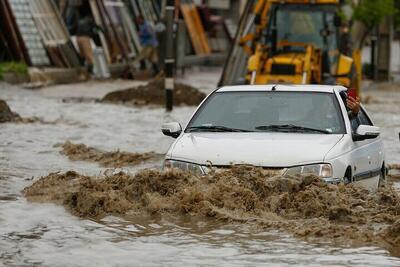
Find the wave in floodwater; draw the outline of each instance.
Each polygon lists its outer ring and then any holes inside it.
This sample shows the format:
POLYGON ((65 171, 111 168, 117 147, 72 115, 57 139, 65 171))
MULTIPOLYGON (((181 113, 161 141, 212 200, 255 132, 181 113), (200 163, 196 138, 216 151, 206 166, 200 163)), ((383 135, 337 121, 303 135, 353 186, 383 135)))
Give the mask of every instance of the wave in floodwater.
POLYGON ((58 123, 62 123, 66 125, 85 127, 87 127, 87 125, 83 125, 77 122, 71 121, 66 120, 61 117, 61 118, 51 121, 47 121, 41 118, 35 116, 31 117, 22 117, 17 113, 11 110, 9 106, 6 101, 0 99, 0 123, 16 123, 21 124, 38 123, 48 125, 57 125, 58 123))
POLYGON ((38 202, 53 202, 63 205, 78 217, 100 219, 108 215, 126 216, 143 215, 193 216, 253 225, 257 227, 284 230, 306 240, 327 241, 337 244, 366 245, 376 245, 387 249, 395 256, 400 256, 400 194, 389 184, 373 193, 351 185, 330 185, 313 176, 306 176, 287 178, 275 176, 273 172, 251 167, 242 166, 219 172, 212 172, 206 176, 200 177, 176 170, 162 171, 149 169, 141 171, 134 175, 123 172, 98 177, 81 175, 73 171, 62 173, 50 173, 23 190, 28 200, 38 202))
POLYGON ((400 181, 400 164, 392 164, 388 166, 389 172, 389 179, 393 181, 400 181))
POLYGON ((56 145, 56 147, 59 146, 63 149, 59 152, 66 156, 71 160, 76 161, 83 161, 96 162, 105 167, 117 168, 125 166, 132 166, 136 165, 141 164, 148 161, 153 161, 162 159, 163 155, 152 152, 140 153, 124 152, 119 150, 111 152, 104 151, 91 147, 89 147, 83 144, 74 144, 68 141, 63 144, 56 145))

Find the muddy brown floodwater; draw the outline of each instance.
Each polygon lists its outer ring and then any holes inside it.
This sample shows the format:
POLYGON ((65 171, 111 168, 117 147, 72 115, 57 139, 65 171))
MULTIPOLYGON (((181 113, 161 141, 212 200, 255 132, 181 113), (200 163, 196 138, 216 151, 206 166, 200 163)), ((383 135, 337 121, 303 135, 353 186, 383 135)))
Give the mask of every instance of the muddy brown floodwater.
MULTIPOLYGON (((39 91, 29 91, 0 83, 0 98, 7 102, 12 111, 24 118, 35 117, 52 123, 3 123, 0 127, 0 266, 278 266, 400 266, 400 260, 396 247, 399 241, 398 200, 399 181, 393 179, 393 185, 372 195, 354 187, 338 187, 322 184, 311 177, 288 181, 271 177, 256 170, 234 170, 223 175, 210 175, 204 180, 182 173, 160 173, 162 159, 156 159, 111 169, 91 160, 71 160, 65 155, 60 154, 61 148, 53 145, 68 140, 73 144, 84 144, 86 148, 94 148, 102 153, 113 151, 144 154, 152 151, 156 154, 165 154, 173 139, 163 136, 159 126, 166 121, 186 122, 196 107, 183 106, 175 108, 173 112, 167 113, 160 107, 112 105, 94 101, 66 102, 54 95, 49 99, 39 91)), ((382 128, 387 164, 400 164, 399 132, 400 128, 400 91, 367 91, 371 99, 367 107, 375 123, 382 128)), ((205 72, 190 78, 196 88, 204 85, 215 74, 205 72)), ((90 92, 82 87, 85 97, 90 97, 90 92)), ((393 168, 390 175, 397 174, 393 168)))
POLYGON ((97 162, 103 166, 108 167, 117 168, 125 166, 132 166, 140 164, 149 161, 153 160, 154 161, 162 159, 164 155, 153 153, 155 152, 137 153, 126 152, 120 151, 116 151, 110 152, 104 151, 91 147, 89 147, 83 144, 74 144, 67 140, 64 144, 58 144, 54 146, 63 148, 60 153, 67 156, 71 160, 78 161, 82 161, 97 162))
POLYGON ((96 177, 84 176, 72 171, 60 174, 54 173, 40 179, 30 186, 24 189, 24 193, 28 200, 39 202, 51 201, 63 205, 75 215, 85 218, 101 219, 108 215, 124 216, 143 215, 160 215, 169 214, 177 216, 188 215, 200 218, 213 218, 224 221, 247 223, 264 228, 283 229, 303 238, 313 238, 333 242, 337 244, 378 245, 388 249, 393 255, 400 256, 400 194, 389 185, 372 194, 365 190, 353 186, 331 185, 325 183, 316 177, 306 176, 302 177, 284 178, 252 167, 234 167, 230 170, 212 173, 204 177, 192 175, 174 170, 170 171, 144 170, 133 176, 122 172, 107 177, 96 177))

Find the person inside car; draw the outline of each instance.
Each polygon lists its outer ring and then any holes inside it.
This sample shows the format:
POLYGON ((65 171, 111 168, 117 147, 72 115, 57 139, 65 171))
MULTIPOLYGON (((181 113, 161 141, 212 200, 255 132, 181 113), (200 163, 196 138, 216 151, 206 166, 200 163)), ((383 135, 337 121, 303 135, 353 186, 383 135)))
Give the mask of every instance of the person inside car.
MULTIPOLYGON (((312 107, 305 117, 303 123, 309 127, 321 129, 332 130, 325 127, 335 125, 340 128, 340 123, 335 116, 332 116, 332 112, 335 112, 335 108, 332 103, 325 98, 319 98, 313 97, 312 107)), ((360 100, 358 97, 354 98, 352 96, 348 96, 346 92, 341 92, 341 97, 346 106, 347 113, 353 128, 356 127, 358 114, 360 110, 360 100)))
POLYGON ((360 110, 360 99, 359 97, 353 98, 352 96, 348 96, 346 100, 346 104, 348 109, 349 118, 351 119, 356 118, 360 110))
POLYGON ((350 96, 345 92, 341 92, 340 95, 342 99, 346 105, 346 107, 350 121, 352 130, 354 133, 360 123, 358 117, 358 116, 360 112, 360 99, 359 97, 353 98, 355 97, 350 96))

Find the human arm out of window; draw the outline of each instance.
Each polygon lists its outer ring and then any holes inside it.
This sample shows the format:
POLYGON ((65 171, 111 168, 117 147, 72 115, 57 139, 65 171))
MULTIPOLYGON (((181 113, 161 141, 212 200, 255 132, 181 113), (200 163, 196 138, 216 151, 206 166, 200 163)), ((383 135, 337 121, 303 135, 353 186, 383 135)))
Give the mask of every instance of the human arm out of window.
POLYGON ((353 98, 352 96, 348 96, 347 100, 346 101, 347 106, 349 110, 348 115, 349 113, 349 118, 351 119, 357 116, 360 110, 360 99, 359 97, 353 98))

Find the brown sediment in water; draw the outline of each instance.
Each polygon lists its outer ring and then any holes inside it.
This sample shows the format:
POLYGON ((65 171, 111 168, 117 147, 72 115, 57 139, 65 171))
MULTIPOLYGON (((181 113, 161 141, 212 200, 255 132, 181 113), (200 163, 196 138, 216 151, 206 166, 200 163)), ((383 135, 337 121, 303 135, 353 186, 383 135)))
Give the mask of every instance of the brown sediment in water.
MULTIPOLYGON (((165 78, 163 75, 159 75, 149 82, 148 84, 134 88, 112 92, 106 95, 100 102, 115 103, 120 103, 142 105, 146 105, 150 104, 161 105, 165 103, 165 78)), ((179 83, 175 83, 174 94, 174 105, 199 105, 206 95, 195 88, 191 86, 179 83)))
POLYGON ((64 144, 60 145, 62 148, 61 154, 66 155, 70 160, 77 161, 85 161, 96 162, 105 167, 109 167, 116 168, 126 166, 131 166, 140 164, 147 161, 161 159, 163 155, 152 152, 142 153, 135 153, 118 151, 108 152, 104 151, 91 147, 89 147, 83 144, 74 144, 67 140, 64 144))
POLYGON ((99 218, 108 215, 128 216, 138 214, 190 215, 254 224, 258 227, 280 229, 309 240, 322 239, 341 244, 378 245, 388 248, 394 255, 399 255, 400 247, 398 235, 400 227, 400 194, 389 185, 372 194, 365 190, 351 185, 329 185, 312 176, 286 178, 280 177, 256 168, 234 167, 230 170, 219 172, 213 172, 204 177, 200 177, 174 170, 163 172, 155 170, 145 170, 133 175, 121 172, 110 176, 98 177, 83 176, 73 172, 61 173, 53 173, 41 178, 32 185, 24 189, 25 196, 32 201, 49 201, 62 204, 74 214, 81 217, 99 218))
POLYGON ((391 170, 400 170, 400 164, 390 164, 389 166, 388 164, 388 169, 391 170))
POLYGON ((389 180, 396 182, 400 181, 400 173, 396 174, 389 174, 388 176, 389 180))
MULTIPOLYGON (((383 235, 386 241, 394 247, 400 249, 400 219, 396 221, 391 225, 384 231, 383 235)), ((398 255, 399 257, 400 255, 400 254, 398 255)))
POLYGON ((400 179, 400 164, 391 164, 387 166, 389 171, 388 176, 390 180, 395 181, 399 181, 400 179))
POLYGON ((16 122, 21 120, 21 117, 16 113, 12 111, 11 110, 7 103, 4 100, 0 99, 0 123, 11 122, 16 122))

